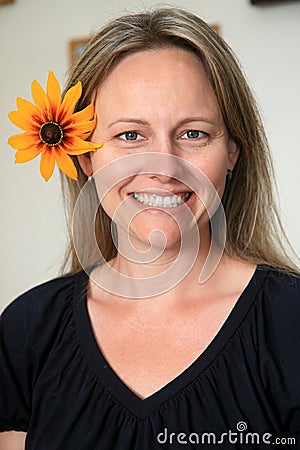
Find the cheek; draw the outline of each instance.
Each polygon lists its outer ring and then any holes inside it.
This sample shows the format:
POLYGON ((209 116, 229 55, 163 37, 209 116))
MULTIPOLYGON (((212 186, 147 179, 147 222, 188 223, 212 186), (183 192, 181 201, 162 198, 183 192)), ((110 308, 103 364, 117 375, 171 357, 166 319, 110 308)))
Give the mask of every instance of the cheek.
POLYGON ((226 180, 227 166, 227 160, 224 156, 224 158, 216 158, 206 162, 206 163, 202 169, 202 171, 210 181, 218 192, 219 196, 222 196, 226 180))
POLYGON ((101 148, 96 151, 97 152, 92 152, 91 155, 91 162, 93 170, 93 173, 95 173, 100 169, 110 163, 114 161, 115 159, 111 153, 105 151, 101 148))
POLYGON ((125 197, 126 187, 131 177, 126 176, 126 171, 124 167, 124 162, 119 158, 114 156, 112 152, 101 152, 101 149, 90 156, 93 170, 93 176, 95 181, 98 197, 103 208, 108 215, 109 215, 111 219, 116 209, 125 197))
POLYGON ((215 166, 213 170, 207 172, 206 175, 217 190, 225 183, 226 177, 226 165, 218 165, 220 166, 215 166))
MULTIPOLYGON (((114 195, 114 191, 112 190, 104 196, 103 197, 100 202, 102 207, 105 211, 108 216, 112 219, 116 210, 118 204, 116 201, 116 196, 114 195)), ((98 196, 100 197, 98 188, 97 186, 98 196)))

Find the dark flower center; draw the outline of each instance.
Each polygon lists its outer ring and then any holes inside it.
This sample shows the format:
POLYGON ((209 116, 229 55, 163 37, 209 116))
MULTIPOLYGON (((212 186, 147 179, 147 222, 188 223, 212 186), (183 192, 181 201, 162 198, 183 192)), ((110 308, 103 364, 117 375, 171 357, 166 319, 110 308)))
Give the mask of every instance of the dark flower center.
POLYGON ((50 121, 43 124, 39 132, 40 137, 42 141, 46 144, 50 146, 54 146, 59 144, 62 142, 63 136, 63 131, 62 127, 58 124, 54 122, 50 121))

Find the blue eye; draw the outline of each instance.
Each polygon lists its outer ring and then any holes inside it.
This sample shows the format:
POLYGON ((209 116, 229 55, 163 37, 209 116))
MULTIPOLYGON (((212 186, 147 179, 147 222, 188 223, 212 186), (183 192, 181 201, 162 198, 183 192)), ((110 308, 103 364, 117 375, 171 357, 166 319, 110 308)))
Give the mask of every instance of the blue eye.
POLYGON ((119 135, 119 139, 120 138, 126 141, 133 141, 140 140, 141 138, 141 137, 137 132, 133 131, 130 131, 123 133, 119 135))
POLYGON ((198 139, 207 135, 205 133, 198 130, 190 130, 186 132, 185 132, 181 137, 185 139, 198 139))

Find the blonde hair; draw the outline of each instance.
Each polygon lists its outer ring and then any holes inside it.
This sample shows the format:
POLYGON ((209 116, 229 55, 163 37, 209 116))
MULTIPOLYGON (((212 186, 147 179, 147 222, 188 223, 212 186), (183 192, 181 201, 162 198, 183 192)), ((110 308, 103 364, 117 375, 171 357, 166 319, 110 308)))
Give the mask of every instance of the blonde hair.
MULTIPOLYGON (((264 264, 287 270, 297 270, 282 241, 288 242, 277 211, 273 191, 273 169, 268 144, 257 105, 236 58, 226 42, 201 19, 188 11, 175 8, 162 8, 147 12, 125 15, 113 20, 105 26, 92 38, 80 60, 72 69, 67 85, 66 90, 80 80, 83 87, 83 94, 77 107, 81 110, 89 103, 111 70, 122 58, 131 53, 171 46, 194 52, 201 60, 214 90, 229 134, 240 147, 240 154, 231 178, 226 184, 222 201, 227 221, 227 235, 225 251, 228 255, 258 264, 264 264)), ((111 220, 100 205, 96 217, 95 232, 99 248, 106 262, 114 257, 117 252, 111 236, 111 220)), ((77 182, 62 175, 62 185, 69 222, 71 221, 76 200, 87 179, 75 156, 74 159, 79 175, 77 182)), ((77 271, 81 269, 75 250, 70 229, 70 242, 64 263, 64 271, 77 271)), ((90 264, 94 263, 95 249, 87 247, 86 251, 90 256, 90 264)), ((93 212, 98 198, 92 194, 89 206, 93 212)))

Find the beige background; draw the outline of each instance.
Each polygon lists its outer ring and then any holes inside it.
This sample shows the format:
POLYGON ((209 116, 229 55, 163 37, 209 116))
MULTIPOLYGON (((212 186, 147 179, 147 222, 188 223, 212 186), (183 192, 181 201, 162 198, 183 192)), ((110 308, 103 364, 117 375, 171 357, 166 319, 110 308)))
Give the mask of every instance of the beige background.
MULTIPOLYGON (((0 6, 0 150, 1 154, 0 173, 0 199, 1 211, 0 234, 0 310, 20 293, 37 284, 56 276, 60 266, 66 240, 66 230, 57 173, 46 184, 39 174, 39 161, 35 160, 24 165, 14 165, 14 152, 6 143, 8 136, 20 132, 7 120, 7 113, 15 108, 15 96, 31 99, 30 88, 32 80, 36 79, 45 87, 48 70, 53 70, 61 83, 65 80, 69 60, 68 41, 88 34, 116 15, 128 11, 136 11, 155 5, 153 1, 120 0, 116 1, 98 0, 17 0, 12 4, 0 6)), ((211 23, 219 22, 223 36, 234 49, 258 98, 274 156, 283 220, 290 238, 296 249, 300 254, 299 213, 300 121, 300 2, 283 2, 272 6, 256 7, 250 5, 250 0, 169 0, 167 4, 185 7, 198 14, 211 23)))

